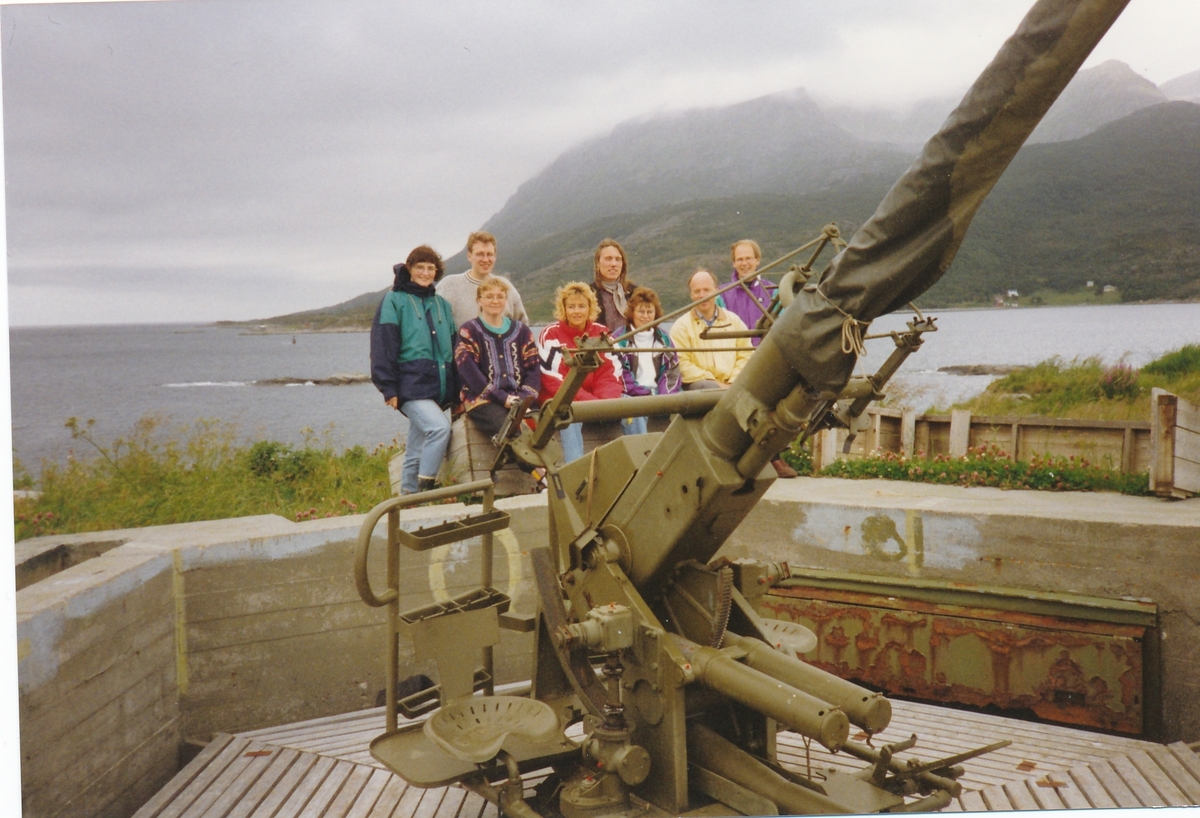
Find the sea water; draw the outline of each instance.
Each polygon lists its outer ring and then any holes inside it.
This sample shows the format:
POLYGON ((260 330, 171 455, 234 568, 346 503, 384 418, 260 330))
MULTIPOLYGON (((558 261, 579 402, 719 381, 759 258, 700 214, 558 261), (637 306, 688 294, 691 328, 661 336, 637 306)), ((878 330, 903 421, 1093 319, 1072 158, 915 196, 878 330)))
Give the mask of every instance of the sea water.
MULTIPOLYGON (((367 374, 370 336, 366 333, 262 334, 214 326, 146 325, 137 326, 17 328, 10 331, 14 455, 34 474, 44 458, 61 462, 69 456, 88 456, 88 444, 73 439, 64 424, 68 418, 94 419, 93 436, 103 444, 129 433, 140 417, 155 416, 174 429, 208 418, 234 425, 243 440, 271 439, 298 445, 314 435, 340 449, 353 445, 373 446, 404 438, 408 425, 401 414, 387 407, 372 384, 266 386, 258 382, 284 378, 312 381, 340 374, 367 374)), ((948 405, 978 393, 995 377, 948 375, 940 367, 972 364, 1029 365, 1056 355, 1066 360, 1096 356, 1108 364, 1124 360, 1136 367, 1187 343, 1200 344, 1200 303, 973 310, 936 312, 938 329, 903 367, 895 382, 918 409, 948 405)), ((860 370, 873 373, 893 348, 890 339, 870 341, 860 370)), ((877 319, 870 333, 900 330, 911 315, 895 314, 877 319)))
POLYGON ((384 404, 381 394, 370 383, 340 386, 295 385, 267 386, 257 382, 290 377, 307 382, 340 374, 368 374, 369 338, 368 333, 260 334, 216 326, 142 325, 136 326, 17 328, 10 330, 13 442, 15 455, 33 473, 44 458, 62 462, 68 456, 88 456, 90 445, 72 438, 64 422, 74 416, 82 424, 93 418, 93 437, 104 443, 128 434, 138 420, 147 416, 161 419, 171 430, 213 418, 233 426, 242 440, 270 439, 298 445, 313 434, 339 449, 358 444, 370 447, 404 436, 408 426, 402 415, 384 404))

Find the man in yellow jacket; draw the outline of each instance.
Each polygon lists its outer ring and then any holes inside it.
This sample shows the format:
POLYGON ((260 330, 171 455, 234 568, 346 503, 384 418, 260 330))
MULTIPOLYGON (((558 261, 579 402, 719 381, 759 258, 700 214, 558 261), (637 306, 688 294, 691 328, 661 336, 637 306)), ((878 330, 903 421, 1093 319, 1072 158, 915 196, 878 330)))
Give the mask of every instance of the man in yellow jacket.
POLYGON ((669 331, 672 343, 680 349, 678 353, 683 386, 687 390, 726 388, 741 371, 754 350, 750 338, 705 340, 699 336, 709 326, 715 331, 746 331, 745 323, 735 314, 717 304, 714 296, 718 288, 715 278, 707 270, 699 270, 689 278, 688 285, 691 301, 700 301, 695 308, 677 320, 669 331), (688 351, 710 347, 717 348, 712 351, 688 351))
MULTIPOLYGON (((751 340, 745 337, 736 339, 702 339, 699 334, 709 327, 717 331, 746 330, 746 325, 736 314, 716 304, 715 296, 718 286, 715 277, 705 270, 699 270, 690 277, 688 284, 691 301, 700 301, 696 307, 676 321, 670 331, 671 342, 677 347, 684 390, 717 389, 727 388, 741 371, 754 349, 751 340), (716 346, 714 351, 691 351, 716 346)), ((779 477, 788 478, 797 477, 797 472, 779 458, 771 462, 779 477)))

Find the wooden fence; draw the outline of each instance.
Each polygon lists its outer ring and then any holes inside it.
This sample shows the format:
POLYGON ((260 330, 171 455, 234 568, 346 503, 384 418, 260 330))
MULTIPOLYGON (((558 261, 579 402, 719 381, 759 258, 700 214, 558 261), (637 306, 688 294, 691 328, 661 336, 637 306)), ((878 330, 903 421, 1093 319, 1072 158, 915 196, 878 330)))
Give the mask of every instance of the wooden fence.
POLYGON ((840 456, 861 457, 872 451, 887 451, 911 456, 964 455, 968 449, 991 444, 997 446, 1015 460, 1027 461, 1034 455, 1072 456, 1127 473, 1147 472, 1151 466, 1153 439, 1151 422, 1087 420, 1033 417, 974 416, 966 409, 940 415, 920 415, 911 410, 873 408, 867 411, 871 421, 868 429, 855 438, 848 455, 841 454, 848 433, 846 429, 827 430, 819 434, 814 445, 814 463, 822 468, 840 456))
POLYGON ((1150 467, 1150 489, 1160 496, 1184 498, 1200 494, 1200 404, 1193 403, 1158 388, 1152 390, 1151 404, 1153 455, 1150 467))

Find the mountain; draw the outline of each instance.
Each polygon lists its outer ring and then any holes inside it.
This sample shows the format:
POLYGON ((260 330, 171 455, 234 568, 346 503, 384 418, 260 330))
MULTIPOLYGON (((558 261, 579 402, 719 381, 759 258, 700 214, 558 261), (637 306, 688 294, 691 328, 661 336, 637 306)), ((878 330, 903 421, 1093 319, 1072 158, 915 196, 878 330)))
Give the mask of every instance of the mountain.
POLYGON ((849 236, 869 217, 897 176, 880 173, 828 189, 800 195, 752 194, 688 202, 606 217, 504 250, 502 260, 532 316, 545 319, 551 315, 554 289, 572 280, 592 281, 593 249, 602 237, 618 238, 629 254, 631 282, 654 288, 668 311, 688 302, 684 280, 697 269, 707 268, 722 280, 730 274, 729 244, 740 238, 754 237, 763 249, 765 263, 775 259, 820 234, 822 226, 834 220, 844 236, 849 236))
POLYGON ((1068 85, 1029 138, 1027 144, 1064 141, 1082 137, 1109 123, 1127 116, 1141 109, 1167 101, 1165 94, 1153 83, 1135 72, 1125 63, 1110 59, 1098 66, 1079 72, 1068 85))
POLYGON ((1166 82, 1159 86, 1164 95, 1171 100, 1187 101, 1200 104, 1200 69, 1166 82))
MULTIPOLYGON (((1124 300, 1200 298, 1200 119, 1200 105, 1171 101, 1140 110, 1081 139, 1024 147, 979 211, 950 273, 920 300, 929 307, 988 302, 998 290, 1083 292, 1087 280, 1118 286, 1124 300)), ((592 250, 601 237, 611 236, 621 241, 630 255, 632 281, 656 288, 668 310, 685 302, 683 279, 699 266, 725 276, 729 268, 727 249, 731 241, 750 235, 763 244, 764 260, 774 259, 816 235, 824 223, 835 221, 847 239, 872 213, 897 176, 881 173, 803 195, 755 194, 687 202, 606 217, 532 241, 505 245, 500 260, 518 286, 532 315, 548 319, 554 287, 568 280, 591 280, 592 250)))
POLYGON ((217 325, 246 326, 260 325, 274 328, 303 329, 309 330, 332 329, 353 327, 358 328, 369 326, 382 297, 387 290, 387 288, 378 291, 366 293, 332 306, 268 318, 245 321, 218 321, 217 325))
MULTIPOLYGON (((656 288, 668 308, 684 303, 683 279, 701 265, 724 278, 728 271, 728 243, 748 235, 761 243, 768 261, 813 237, 832 220, 847 238, 866 220, 911 159, 912 153, 864 142, 822 115, 804 94, 797 92, 758 99, 725 109, 687 113, 619 126, 610 137, 569 151, 519 189, 486 226, 500 236, 498 269, 514 279, 534 320, 548 320, 554 288, 567 280, 591 280, 593 248, 604 236, 619 239, 631 256, 631 280, 656 288), (772 160, 780 165, 772 178, 772 160)), ((1082 292, 1086 281, 1117 286, 1124 300, 1200 298, 1200 105, 1179 101, 1145 106, 1078 139, 1025 145, 984 203, 949 274, 920 300, 926 307, 988 302, 998 291, 1082 292)), ((1108 86, 1121 101, 1107 106, 1108 115, 1134 100, 1141 81, 1121 63, 1107 63, 1089 71, 1063 110, 1108 86)), ((273 319, 271 323, 320 326, 368 322, 381 293, 369 293, 335 307, 273 319)), ((446 261, 450 272, 467 268, 461 252, 446 261)), ((1058 119, 1059 134, 1068 120, 1058 119)))
MULTIPOLYGON (((1027 145, 1076 139, 1143 108, 1173 99, 1189 99, 1188 94, 1200 96, 1200 72, 1173 80, 1179 89, 1177 97, 1167 93, 1167 83, 1160 89, 1122 62, 1111 60, 1098 66, 1081 71, 1074 77, 1029 139, 1027 145)), ((960 101, 962 93, 949 96, 925 99, 903 108, 863 107, 844 105, 826 107, 826 113, 832 121, 860 139, 916 148, 922 145, 935 132, 960 101)))
POLYGON ((610 134, 567 151, 536 176, 524 183, 483 227, 500 237, 505 245, 522 244, 607 216, 688 202, 748 194, 801 194, 851 182, 880 172, 899 173, 911 162, 911 153, 858 139, 832 122, 802 89, 798 89, 725 107, 664 114, 619 125, 610 134))
POLYGON ((894 144, 905 147, 915 152, 933 135, 962 99, 964 89, 955 94, 943 97, 924 99, 899 109, 880 107, 866 108, 846 105, 828 106, 825 110, 831 120, 860 139, 894 144))
POLYGON ((1138 111, 1083 138, 1067 142, 1027 146, 1021 150, 980 209, 950 272, 921 299, 931 305, 985 300, 993 293, 1012 288, 1027 294, 1041 289, 1062 292, 1083 290, 1087 280, 1095 281, 1096 291, 1111 283, 1126 301, 1200 298, 1200 133, 1200 106, 1186 102, 1167 102, 1138 111))

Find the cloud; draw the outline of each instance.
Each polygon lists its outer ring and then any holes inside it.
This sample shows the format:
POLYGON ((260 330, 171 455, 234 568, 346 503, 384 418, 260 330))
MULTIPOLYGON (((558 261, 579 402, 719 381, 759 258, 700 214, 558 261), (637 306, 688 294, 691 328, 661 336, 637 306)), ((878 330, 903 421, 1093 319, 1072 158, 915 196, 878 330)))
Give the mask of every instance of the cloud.
MULTIPOLYGON (((948 0, 843 4, 773 0, 741 4, 697 2, 567 4, 536 0, 505 3, 208 1, 7 6, 2 10, 5 144, 11 314, 17 323, 62 322, 60 295, 75 286, 95 302, 91 320, 138 321, 150 292, 167 311, 151 320, 199 321, 254 317, 316 307, 386 285, 393 262, 416 243, 430 242, 449 255, 527 179, 572 145, 605 134, 621 121, 667 110, 722 105, 801 86, 824 102, 899 105, 960 90, 970 83, 1026 12, 1025 0, 966 5, 948 0), (183 280, 224 271, 243 298, 176 298, 183 280), (274 276, 275 292, 264 297, 253 283, 274 276), (124 284, 136 278, 139 298, 124 284)), ((1199 23, 1187 0, 1143 0, 1131 23, 1119 21, 1112 34, 1125 50, 1147 53, 1156 70, 1194 71, 1195 59, 1167 18, 1199 23)))

